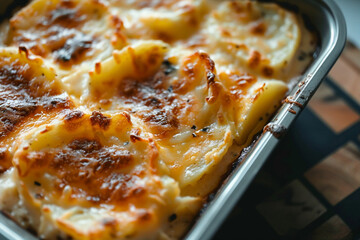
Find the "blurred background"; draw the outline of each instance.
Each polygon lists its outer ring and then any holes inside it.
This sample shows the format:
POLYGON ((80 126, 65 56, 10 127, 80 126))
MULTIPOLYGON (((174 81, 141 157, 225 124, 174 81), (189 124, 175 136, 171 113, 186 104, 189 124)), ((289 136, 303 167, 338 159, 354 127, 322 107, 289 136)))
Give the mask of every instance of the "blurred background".
POLYGON ((336 0, 345 17, 348 31, 348 42, 343 53, 308 105, 304 110, 288 134, 281 142, 230 215, 216 235, 214 239, 294 239, 335 240, 360 239, 360 49, 360 0, 336 0))

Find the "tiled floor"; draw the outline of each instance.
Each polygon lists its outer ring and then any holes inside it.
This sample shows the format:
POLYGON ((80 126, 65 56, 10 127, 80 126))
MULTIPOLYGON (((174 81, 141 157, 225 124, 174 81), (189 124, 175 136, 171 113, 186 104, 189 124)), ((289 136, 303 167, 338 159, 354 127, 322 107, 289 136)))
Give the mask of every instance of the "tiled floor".
POLYGON ((341 58, 330 74, 330 78, 326 79, 287 135, 282 141, 239 202, 237 206, 218 232, 214 239, 282 239, 343 240, 360 238, 360 52, 349 43, 341 58))
POLYGON ((356 145, 350 142, 306 172, 305 176, 310 183, 333 205, 335 205, 348 196, 357 189, 360 188, 360 152, 356 145))
MULTIPOLYGON (((317 92, 310 102, 309 105, 312 110, 316 113, 318 117, 328 125, 334 132, 339 133, 355 123, 360 120, 360 115, 354 110, 325 83, 319 87, 317 92)), ((360 95, 360 88, 359 90, 359 97, 360 95)), ((358 82, 360 83, 360 77, 358 82)))

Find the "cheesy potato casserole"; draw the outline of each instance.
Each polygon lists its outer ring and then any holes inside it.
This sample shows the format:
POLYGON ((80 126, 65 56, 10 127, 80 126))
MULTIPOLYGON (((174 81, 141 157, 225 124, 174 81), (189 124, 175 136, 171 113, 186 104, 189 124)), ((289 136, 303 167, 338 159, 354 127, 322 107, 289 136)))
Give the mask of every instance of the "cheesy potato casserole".
POLYGON ((289 88, 289 82, 300 76, 311 61, 315 48, 315 36, 306 29, 302 19, 294 13, 275 4, 249 1, 190 0, 33 0, 1 24, 0 63, 0 209, 23 227, 32 231, 41 239, 178 239, 183 237, 211 193, 218 187, 231 164, 262 128, 280 105, 289 88))

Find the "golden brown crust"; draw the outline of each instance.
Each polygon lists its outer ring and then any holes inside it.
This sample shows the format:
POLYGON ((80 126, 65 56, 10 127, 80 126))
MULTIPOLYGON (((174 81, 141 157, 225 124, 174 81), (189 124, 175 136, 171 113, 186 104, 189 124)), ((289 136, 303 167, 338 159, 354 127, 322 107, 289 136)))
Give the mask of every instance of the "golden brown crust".
MULTIPOLYGON (((48 69, 42 69, 42 63, 40 59, 33 58, 27 51, 26 48, 20 48, 18 53, 14 52, 4 52, 0 53, 0 142, 5 147, 9 146, 5 143, 11 134, 20 130, 30 122, 34 122, 38 120, 39 123, 53 112, 58 112, 64 109, 68 109, 73 105, 67 94, 64 93, 54 81, 53 76, 48 69)), ((3 170, 9 169, 9 153, 7 158, 3 157, 0 165, 3 170)))
POLYGON ((53 53, 56 61, 63 66, 72 65, 78 62, 80 62, 85 53, 91 49, 92 44, 95 40, 93 36, 86 35, 76 30, 79 27, 87 20, 87 16, 80 11, 75 3, 70 1, 61 1, 48 11, 47 14, 36 23, 37 30, 42 32, 41 36, 36 35, 32 37, 27 37, 22 34, 17 32, 17 23, 22 20, 20 15, 12 19, 11 22, 13 34, 10 44, 14 44, 26 47, 36 54, 45 57, 51 53, 53 53))

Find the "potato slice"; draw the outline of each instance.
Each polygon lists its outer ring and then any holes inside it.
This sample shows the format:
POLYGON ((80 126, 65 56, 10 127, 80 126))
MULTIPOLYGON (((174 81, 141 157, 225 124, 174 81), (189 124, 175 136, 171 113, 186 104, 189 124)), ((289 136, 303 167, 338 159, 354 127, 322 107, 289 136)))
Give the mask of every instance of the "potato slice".
POLYGON ((178 1, 172 0, 148 1, 137 0, 133 1, 109 0, 110 6, 118 10, 117 15, 124 21, 127 37, 134 39, 159 39, 170 42, 191 36, 195 31, 199 29, 202 19, 207 10, 206 0, 182 0, 178 1))
POLYGON ((87 114, 79 110, 74 110, 67 113, 62 119, 58 119, 49 124, 42 126, 23 136, 21 143, 17 147, 13 161, 17 176, 17 186, 25 207, 30 213, 29 217, 42 238, 52 238, 60 231, 76 239, 122 239, 130 236, 140 238, 150 235, 156 240, 170 224, 168 219, 173 213, 179 216, 179 225, 191 218, 199 209, 201 203, 200 199, 188 197, 180 197, 180 191, 177 183, 170 177, 160 175, 158 167, 158 150, 155 142, 134 123, 126 112, 111 115, 98 112, 87 114))
MULTIPOLYGON (((235 69, 241 69, 254 73, 258 73, 269 78, 276 77, 281 69, 289 64, 298 48, 301 38, 300 28, 295 15, 291 12, 287 11, 275 4, 263 3, 248 1, 227 1, 219 4, 215 10, 210 13, 210 16, 204 28, 204 37, 208 44, 204 48, 211 54, 216 55, 217 51, 225 52, 228 56, 218 61, 222 65, 229 66, 233 65, 235 69)), ((217 58, 213 59, 218 63, 217 58)))
POLYGON ((122 22, 116 17, 111 17, 106 6, 97 1, 73 0, 75 1, 59 0, 48 1, 44 0, 35 0, 16 14, 10 21, 10 32, 7 40, 7 44, 13 46, 23 46, 30 50, 35 54, 47 59, 59 70, 58 74, 65 75, 75 71, 75 67, 92 65, 96 62, 104 59, 110 56, 113 49, 120 49, 126 45, 127 41, 124 35, 122 34, 123 28, 122 22))

